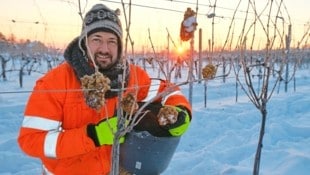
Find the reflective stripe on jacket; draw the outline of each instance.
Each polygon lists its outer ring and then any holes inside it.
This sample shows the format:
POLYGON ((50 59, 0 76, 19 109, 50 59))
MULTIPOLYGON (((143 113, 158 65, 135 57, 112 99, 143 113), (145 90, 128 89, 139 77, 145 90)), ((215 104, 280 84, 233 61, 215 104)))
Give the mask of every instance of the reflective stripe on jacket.
MULTIPOLYGON (((24 112, 24 118, 18 139, 19 144, 22 150, 27 154, 41 159, 47 172, 58 175, 80 175, 85 175, 108 174, 110 170, 111 158, 111 146, 107 146, 95 147, 94 142, 86 135, 86 126, 90 123, 96 123, 106 117, 112 117, 117 109, 117 97, 110 98, 106 99, 106 104, 99 113, 85 104, 80 83, 73 70, 68 63, 64 63, 59 66, 48 73, 37 81, 32 94, 30 96, 24 112)), ((137 101, 149 100, 165 89, 166 83, 163 81, 150 79, 146 72, 137 66, 130 65, 130 73, 127 93, 137 90, 137 101)), ((188 102, 180 92, 179 88, 175 88, 163 98, 158 100, 167 105, 182 105, 191 110, 188 102)))

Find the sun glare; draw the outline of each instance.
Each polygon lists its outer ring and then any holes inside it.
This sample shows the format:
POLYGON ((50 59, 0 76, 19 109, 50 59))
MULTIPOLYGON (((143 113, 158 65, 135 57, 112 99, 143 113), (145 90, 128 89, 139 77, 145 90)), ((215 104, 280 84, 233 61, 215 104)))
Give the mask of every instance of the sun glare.
POLYGON ((178 46, 177 48, 177 52, 180 56, 181 55, 184 53, 184 48, 182 46, 178 46))

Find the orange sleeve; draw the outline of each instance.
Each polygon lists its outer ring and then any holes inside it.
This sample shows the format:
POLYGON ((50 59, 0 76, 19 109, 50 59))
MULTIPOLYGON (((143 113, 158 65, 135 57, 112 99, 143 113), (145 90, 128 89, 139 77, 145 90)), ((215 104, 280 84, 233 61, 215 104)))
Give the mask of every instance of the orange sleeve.
POLYGON ((69 88, 65 83, 65 79, 68 79, 68 73, 61 69, 56 69, 37 81, 33 91, 29 98, 28 102, 25 109, 23 123, 20 129, 18 140, 21 149, 30 156, 42 158, 46 158, 46 157, 59 159, 74 156, 88 152, 93 149, 96 149, 93 143, 87 136, 85 126, 83 126, 73 129, 64 130, 62 127, 64 116, 63 106, 68 94, 65 90, 69 88))
POLYGON ((158 93, 160 93, 168 90, 169 92, 161 99, 163 104, 164 105, 181 106, 185 107, 188 111, 190 116, 191 116, 192 110, 191 106, 185 95, 182 93, 180 87, 175 84, 162 80, 160 84, 159 90, 158 93))
POLYGON ((129 84, 129 90, 130 88, 134 90, 136 89, 133 87, 139 87, 139 90, 137 96, 137 100, 139 101, 143 101, 145 102, 154 99, 154 102, 162 102, 163 105, 182 106, 186 108, 191 116, 191 113, 192 109, 190 103, 181 91, 180 87, 174 84, 167 81, 156 78, 150 78, 146 71, 139 67, 132 65, 131 64, 131 68, 130 72, 131 72, 129 84), (170 92, 168 93, 164 93, 165 95, 163 97, 155 98, 156 96, 165 91, 170 92))
POLYGON ((137 100, 140 101, 146 97, 148 93, 150 87, 150 83, 151 81, 146 71, 139 67, 131 64, 130 67, 130 74, 129 79, 128 88, 125 93, 133 93, 133 94, 137 93, 137 100))

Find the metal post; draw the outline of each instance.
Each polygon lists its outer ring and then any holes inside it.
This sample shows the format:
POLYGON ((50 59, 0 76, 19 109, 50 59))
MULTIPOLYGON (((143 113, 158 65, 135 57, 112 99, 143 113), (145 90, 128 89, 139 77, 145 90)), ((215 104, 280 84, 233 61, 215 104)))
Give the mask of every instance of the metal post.
POLYGON ((201 56, 202 48, 202 30, 200 27, 199 32, 199 50, 198 57, 199 63, 198 67, 199 65, 198 72, 198 79, 199 79, 198 83, 201 83, 202 76, 201 71, 202 73, 202 60, 201 56))
POLYGON ((191 105, 192 103, 192 99, 193 83, 193 69, 194 53, 193 55, 194 49, 194 38, 193 36, 190 42, 191 52, 190 62, 189 73, 188 82, 189 80, 189 101, 191 105))
POLYGON ((287 50, 286 55, 286 73, 285 78, 286 76, 285 81, 285 92, 287 92, 288 81, 289 71, 289 56, 290 50, 291 34, 291 25, 289 25, 288 28, 288 35, 286 37, 286 52, 287 50))

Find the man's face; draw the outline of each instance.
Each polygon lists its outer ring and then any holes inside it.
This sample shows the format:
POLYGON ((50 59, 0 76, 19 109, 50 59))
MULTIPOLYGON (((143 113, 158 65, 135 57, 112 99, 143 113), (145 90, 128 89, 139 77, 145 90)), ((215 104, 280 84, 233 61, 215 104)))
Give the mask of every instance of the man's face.
POLYGON ((88 50, 88 56, 94 58, 96 65, 101 69, 107 69, 114 65, 117 61, 118 53, 118 40, 116 35, 112 33, 106 32, 100 32, 102 31, 94 33, 87 37, 87 41, 89 49, 88 50))

